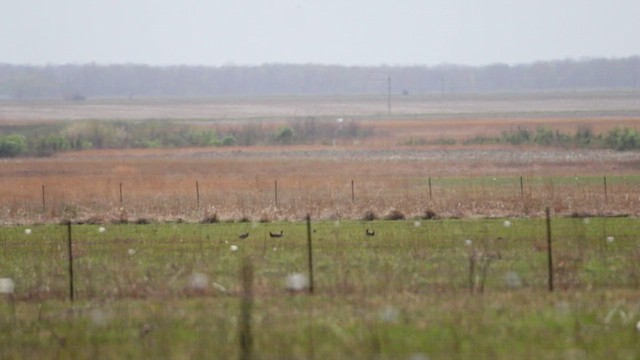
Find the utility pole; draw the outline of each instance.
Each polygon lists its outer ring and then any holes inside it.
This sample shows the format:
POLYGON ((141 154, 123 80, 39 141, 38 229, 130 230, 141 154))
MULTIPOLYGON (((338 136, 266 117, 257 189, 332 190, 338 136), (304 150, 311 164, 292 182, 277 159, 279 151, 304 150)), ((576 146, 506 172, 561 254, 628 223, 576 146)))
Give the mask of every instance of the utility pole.
POLYGON ((391 78, 389 75, 388 80, 388 115, 391 115, 391 78))

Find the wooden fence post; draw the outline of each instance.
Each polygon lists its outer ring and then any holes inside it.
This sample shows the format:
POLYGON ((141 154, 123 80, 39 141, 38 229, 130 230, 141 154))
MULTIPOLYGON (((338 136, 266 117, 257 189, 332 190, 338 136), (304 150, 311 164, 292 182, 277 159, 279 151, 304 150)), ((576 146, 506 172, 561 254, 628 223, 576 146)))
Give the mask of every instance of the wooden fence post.
POLYGON ((251 316, 253 297, 253 268, 250 260, 247 256, 244 260, 241 270, 241 279, 243 286, 241 305, 241 309, 239 329, 240 360, 248 360, 252 359, 253 341, 251 327, 251 316))
POLYGON ((355 195, 354 184, 354 180, 351 180, 351 190, 352 200, 352 204, 356 203, 355 202, 355 195))
POLYGON ((45 213, 46 211, 45 193, 45 185, 42 185, 42 212, 45 213))
POLYGON ((523 182, 523 178, 524 177, 520 176, 520 183, 521 197, 523 205, 523 208, 525 205, 524 193, 523 182))
POLYGON ((197 180, 195 183, 196 187, 196 191, 197 209, 201 208, 200 207, 200 197, 199 184, 197 180))
POLYGON ((313 265, 312 245, 311 228, 311 223, 310 216, 311 215, 307 214, 306 219, 307 227, 308 249, 308 258, 309 280, 309 293, 312 294, 314 293, 314 288, 313 265))
POLYGON ((554 278, 553 270, 552 249, 551 229, 550 220, 550 208, 546 207, 545 211, 546 219, 547 246, 548 256, 548 287, 550 292, 553 292, 554 288, 554 282, 553 284, 554 278))
POLYGON ((72 230, 71 219, 67 223, 67 227, 68 261, 69 283, 69 297, 71 302, 75 301, 74 300, 74 281, 73 258, 73 252, 72 235, 71 228, 72 230))
POLYGON ((278 206, 278 184, 276 179, 274 182, 275 204, 276 209, 278 206))

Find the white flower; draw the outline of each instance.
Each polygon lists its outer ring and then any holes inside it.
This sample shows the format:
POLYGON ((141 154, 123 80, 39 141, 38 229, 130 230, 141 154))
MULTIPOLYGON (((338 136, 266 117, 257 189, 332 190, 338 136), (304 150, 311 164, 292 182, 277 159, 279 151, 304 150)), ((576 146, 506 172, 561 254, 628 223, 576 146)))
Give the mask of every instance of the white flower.
POLYGON ((213 282, 212 285, 215 289, 221 292, 225 292, 228 290, 225 287, 215 282, 213 282))
POLYGON ((505 278, 505 285, 510 288, 520 288, 522 285, 522 281, 518 273, 514 271, 510 271, 506 273, 505 278))
POLYGON ((588 218, 583 218, 582 222, 584 222, 582 223, 586 225, 590 224, 590 219, 588 218))
POLYGON ((465 245, 470 246, 474 243, 473 242, 471 239, 467 239, 464 241, 465 245))
POLYGON ((127 253, 129 253, 127 254, 131 256, 134 255, 136 252, 136 250, 131 248, 129 249, 128 249, 127 253))
POLYGON ((636 324, 636 329, 639 333, 640 331, 640 322, 639 320, 636 324))
POLYGON ((394 323, 398 322, 400 315, 400 311, 397 309, 393 307, 385 307, 380 313, 380 320, 384 322, 390 323, 394 323))
POLYGON ((192 273, 190 277, 189 278, 189 285, 192 289, 199 290, 204 290, 208 285, 208 276, 205 274, 195 272, 197 273, 192 273))
POLYGON ((294 291, 301 291, 307 289, 309 285, 309 282, 307 276, 301 273, 294 273, 287 276, 285 282, 285 286, 287 290, 294 291))
POLYGON ((15 284, 11 278, 0 278, 0 294, 13 294, 15 288, 15 284))
POLYGON ((608 236, 607 235, 606 240, 609 243, 613 243, 615 240, 616 239, 612 236, 608 236))
POLYGON ((428 360, 430 359, 429 356, 423 353, 413 353, 409 358, 409 360, 428 360))
POLYGON ((511 227, 512 225, 512 224, 509 220, 505 220, 503 223, 503 226, 507 228, 511 227))
POLYGON ((100 233, 104 233, 106 230, 106 228, 102 226, 101 225, 98 229, 99 234, 100 233))
POLYGON ((415 228, 416 227, 420 227, 421 226, 421 222, 416 220, 414 223, 415 228))
POLYGON ((230 249, 233 252, 238 251, 238 249, 239 249, 237 245, 232 245, 231 244, 230 249))
POLYGON ((107 325, 108 320, 108 316, 103 310, 96 308, 94 309, 93 309, 89 312, 89 316, 93 325, 100 327, 105 327, 103 326, 107 325))
POLYGON ((339 220, 335 220, 333 225, 337 228, 340 227, 340 222, 339 220))
POLYGON ((24 230, 24 232, 27 236, 28 235, 32 234, 32 230, 29 228, 28 228, 24 230))
POLYGON ((571 309, 571 305, 566 301, 560 301, 555 304, 555 309, 558 314, 565 315, 570 313, 571 309))

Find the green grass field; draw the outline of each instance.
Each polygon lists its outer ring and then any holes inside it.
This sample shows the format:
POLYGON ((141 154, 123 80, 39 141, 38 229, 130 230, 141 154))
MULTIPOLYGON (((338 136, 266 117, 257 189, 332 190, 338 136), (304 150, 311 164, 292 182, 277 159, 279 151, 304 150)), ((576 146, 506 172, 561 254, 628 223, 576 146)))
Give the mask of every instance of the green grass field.
POLYGON ((160 358, 175 359, 240 357, 239 334, 242 297, 241 267, 247 258, 254 268, 251 314, 252 356, 258 359, 366 359, 439 359, 462 358, 486 359, 541 358, 577 359, 588 358, 633 359, 640 357, 640 332, 635 329, 640 317, 640 220, 633 218, 552 218, 555 292, 547 291, 546 229, 544 219, 521 218, 486 220, 373 221, 312 222, 315 294, 293 293, 285 289, 285 278, 291 273, 307 273, 307 230, 305 222, 189 224, 119 225, 82 225, 73 226, 74 303, 69 302, 67 226, 51 225, 0 228, 0 277, 15 281, 14 293, 0 295, 0 359, 48 358, 160 358), (267 233, 285 231, 281 239, 271 239, 267 233), (365 236, 365 229, 375 230, 375 236, 365 236), (251 233, 245 240, 237 238, 243 232, 251 233))

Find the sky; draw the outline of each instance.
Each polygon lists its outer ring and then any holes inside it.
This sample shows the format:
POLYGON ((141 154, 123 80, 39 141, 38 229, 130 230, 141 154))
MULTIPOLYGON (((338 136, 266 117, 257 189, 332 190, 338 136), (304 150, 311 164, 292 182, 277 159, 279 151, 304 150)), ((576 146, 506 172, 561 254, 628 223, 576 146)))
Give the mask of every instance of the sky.
POLYGON ((0 63, 41 65, 73 63, 175 65, 258 65, 266 63, 365 65, 428 65, 453 64, 474 66, 498 63, 517 64, 551 60, 594 58, 616 58, 640 55, 640 0, 269 0, 0 0, 0 63))

